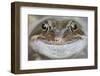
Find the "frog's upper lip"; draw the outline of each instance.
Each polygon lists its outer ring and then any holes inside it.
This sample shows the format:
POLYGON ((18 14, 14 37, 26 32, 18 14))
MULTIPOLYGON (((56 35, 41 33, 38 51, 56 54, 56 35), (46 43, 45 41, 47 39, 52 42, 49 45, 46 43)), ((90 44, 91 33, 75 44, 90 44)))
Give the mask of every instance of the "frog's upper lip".
POLYGON ((80 39, 74 39, 71 41, 63 41, 65 40, 59 41, 54 40, 56 41, 54 41, 42 40, 41 41, 47 44, 54 45, 62 45, 69 44, 78 40, 80 39))
POLYGON ((53 40, 48 40, 44 38, 42 39, 43 38, 38 38, 39 35, 35 35, 37 36, 33 36, 31 40, 35 41, 33 40, 39 40, 47 44, 52 45, 63 45, 72 43, 77 41, 81 39, 85 39, 83 38, 87 37, 82 35, 76 36, 76 38, 74 38, 71 40, 66 41, 65 39, 61 37, 57 37, 53 40))
POLYGON ((65 41, 63 38, 59 38, 59 40, 55 40, 51 41, 53 40, 50 41, 43 39, 41 41, 47 44, 52 45, 63 45, 72 43, 84 38, 85 38, 85 36, 81 36, 81 39, 80 37, 77 39, 73 39, 69 41, 65 41))

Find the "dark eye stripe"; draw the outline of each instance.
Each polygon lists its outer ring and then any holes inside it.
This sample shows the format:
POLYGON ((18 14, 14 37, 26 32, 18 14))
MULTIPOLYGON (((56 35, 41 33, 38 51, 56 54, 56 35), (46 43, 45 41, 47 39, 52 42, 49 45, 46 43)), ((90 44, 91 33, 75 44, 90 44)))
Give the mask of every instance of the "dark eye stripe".
POLYGON ((70 29, 72 33, 73 31, 73 29, 71 25, 70 29))

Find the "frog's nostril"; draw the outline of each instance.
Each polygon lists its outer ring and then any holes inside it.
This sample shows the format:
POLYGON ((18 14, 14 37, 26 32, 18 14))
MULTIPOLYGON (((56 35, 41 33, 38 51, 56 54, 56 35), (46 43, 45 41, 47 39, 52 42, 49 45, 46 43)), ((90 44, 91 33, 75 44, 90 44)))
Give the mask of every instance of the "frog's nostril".
POLYGON ((55 41, 58 41, 59 39, 60 38, 56 38, 55 36, 55 41))
POLYGON ((55 37, 55 41, 62 41, 62 38, 58 37, 55 37))

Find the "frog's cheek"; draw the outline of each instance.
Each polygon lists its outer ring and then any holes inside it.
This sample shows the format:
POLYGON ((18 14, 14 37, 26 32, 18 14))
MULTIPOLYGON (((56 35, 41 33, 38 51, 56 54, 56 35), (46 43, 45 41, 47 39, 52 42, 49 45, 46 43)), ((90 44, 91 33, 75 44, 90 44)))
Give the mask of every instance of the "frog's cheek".
POLYGON ((31 35, 30 41, 33 41, 39 39, 45 39, 45 37, 41 35, 33 35, 32 37, 31 35))
POLYGON ((36 40, 39 36, 40 35, 35 35, 31 37, 31 40, 36 40))

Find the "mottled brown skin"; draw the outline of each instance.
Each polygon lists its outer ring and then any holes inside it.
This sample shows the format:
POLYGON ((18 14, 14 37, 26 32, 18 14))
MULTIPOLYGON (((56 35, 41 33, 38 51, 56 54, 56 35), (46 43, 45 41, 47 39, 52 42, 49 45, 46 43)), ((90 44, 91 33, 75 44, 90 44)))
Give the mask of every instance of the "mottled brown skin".
POLYGON ((32 34, 30 36, 31 40, 35 40, 39 39, 49 41, 55 41, 53 42, 58 41, 60 40, 55 38, 60 38, 64 41, 63 42, 73 41, 71 40, 77 39, 81 39, 81 36, 84 35, 85 35, 81 28, 81 25, 77 22, 73 20, 60 20, 52 19, 48 19, 46 20, 42 21, 44 22, 39 23, 35 30, 34 29, 34 33, 33 31, 32 34))

